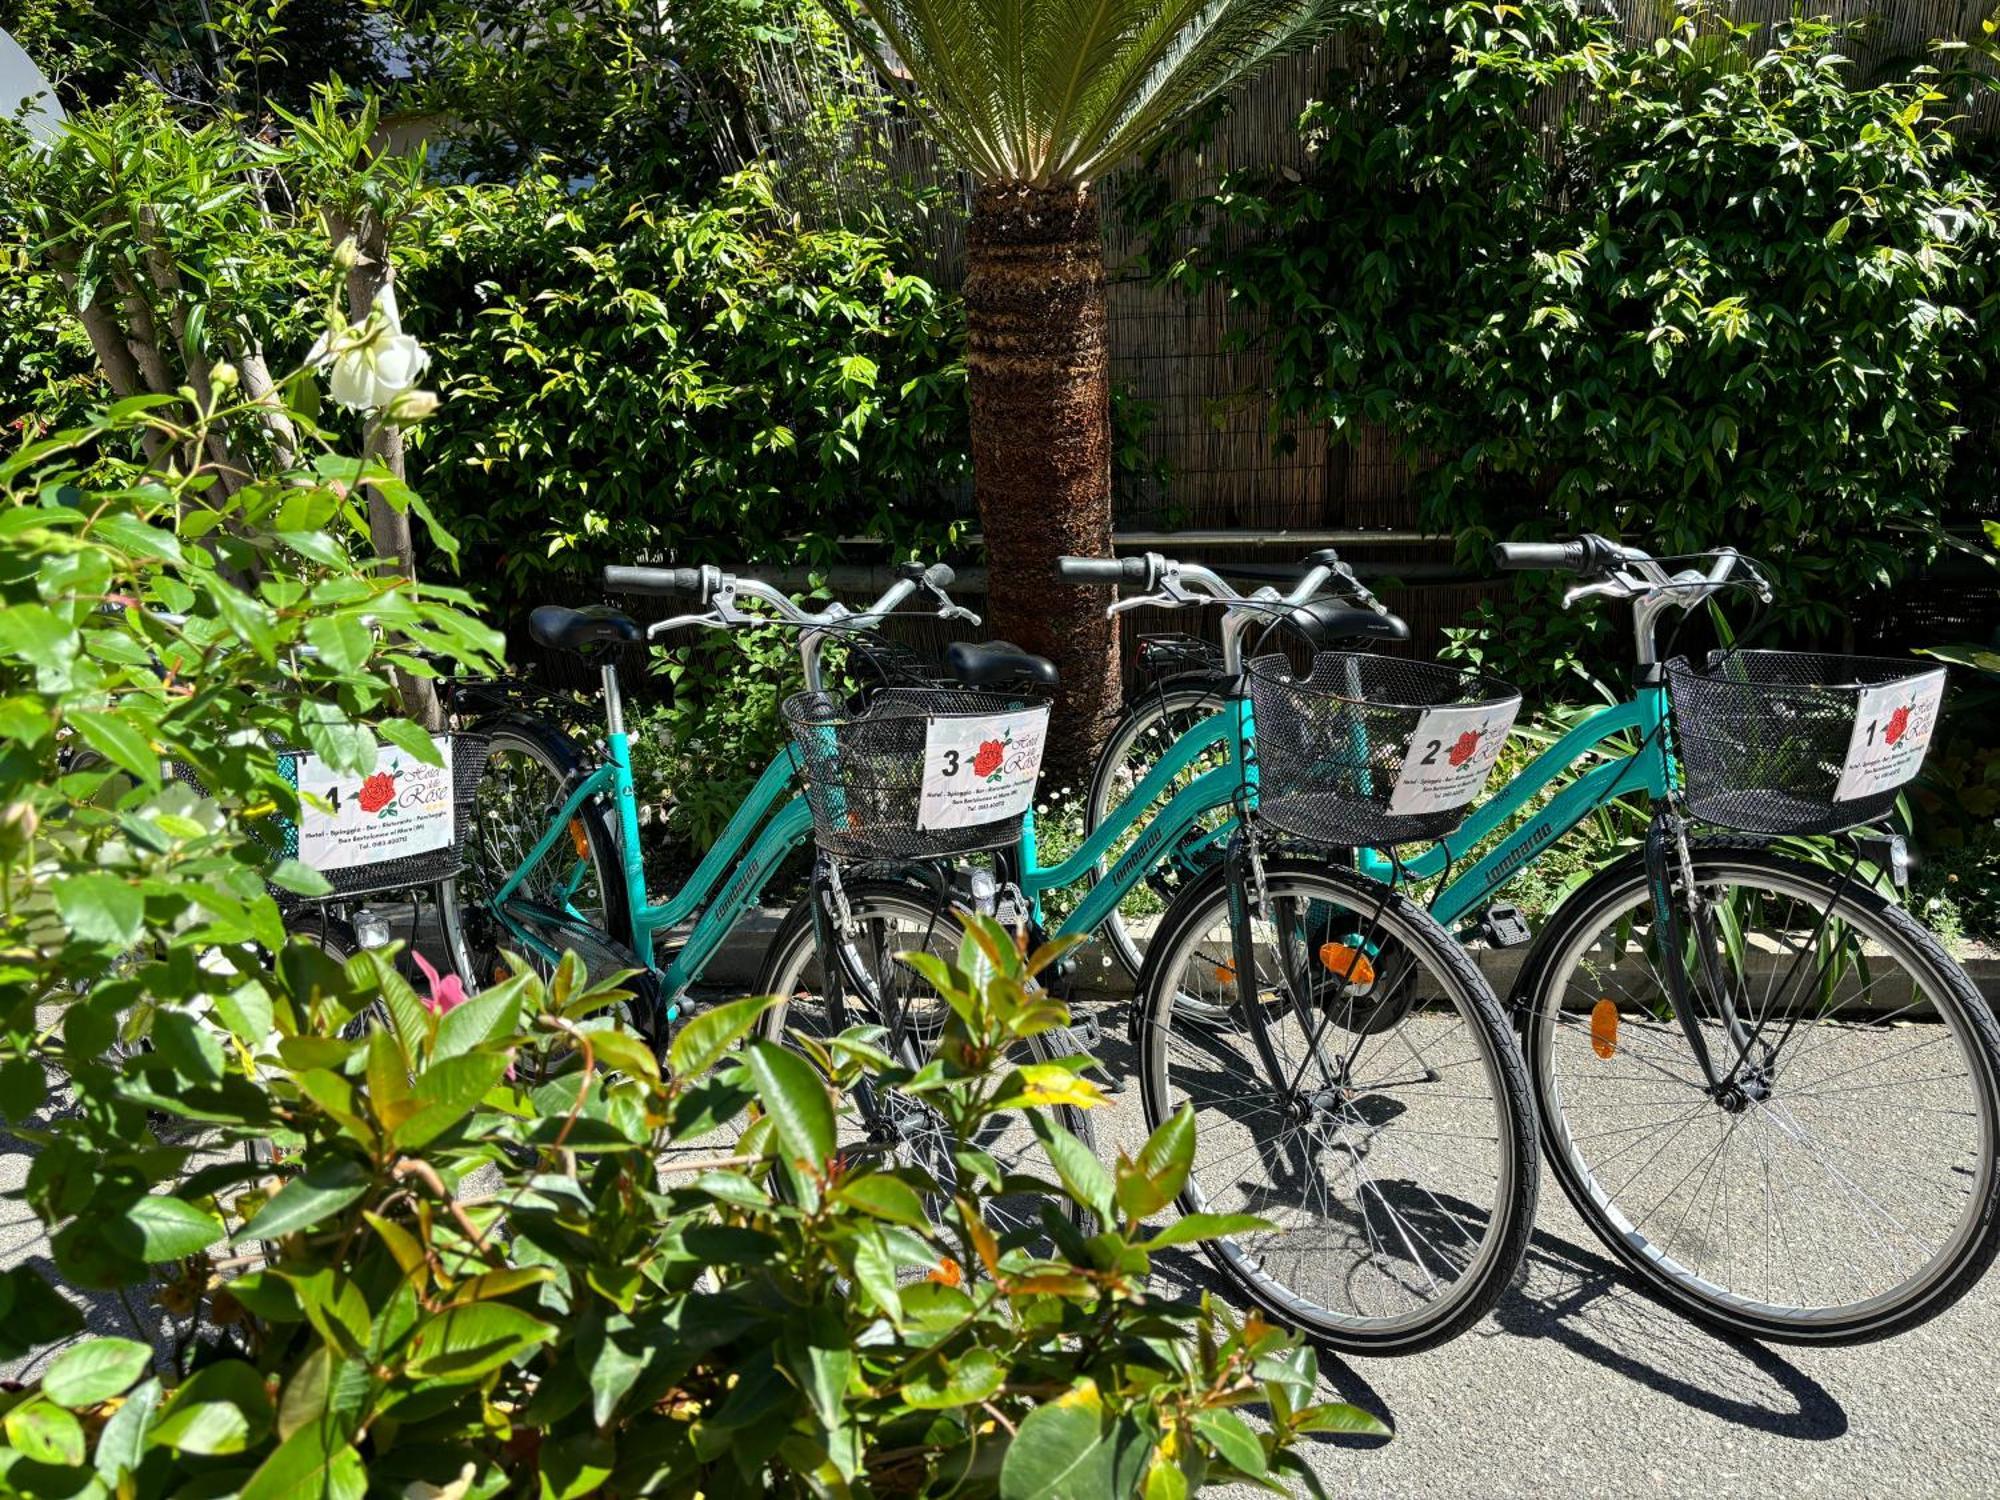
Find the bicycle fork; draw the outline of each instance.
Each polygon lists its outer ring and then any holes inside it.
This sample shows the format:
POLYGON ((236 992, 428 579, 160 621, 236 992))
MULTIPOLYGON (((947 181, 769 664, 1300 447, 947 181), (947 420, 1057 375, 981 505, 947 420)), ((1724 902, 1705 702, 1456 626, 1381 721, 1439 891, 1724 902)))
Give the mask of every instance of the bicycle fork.
POLYGON ((1678 1023, 1706 1079, 1710 1095, 1732 1111, 1769 1097, 1769 1079, 1762 1061, 1750 1062, 1757 1035, 1745 1027, 1737 1005, 1736 987, 1723 967, 1715 913, 1696 885, 1685 821, 1671 810, 1661 810, 1651 820, 1645 842, 1645 866, 1656 917, 1655 933, 1669 996, 1678 1023), (1703 1031, 1703 992, 1713 1000, 1715 1015, 1729 1041, 1731 1056, 1727 1069, 1720 1072, 1703 1031))

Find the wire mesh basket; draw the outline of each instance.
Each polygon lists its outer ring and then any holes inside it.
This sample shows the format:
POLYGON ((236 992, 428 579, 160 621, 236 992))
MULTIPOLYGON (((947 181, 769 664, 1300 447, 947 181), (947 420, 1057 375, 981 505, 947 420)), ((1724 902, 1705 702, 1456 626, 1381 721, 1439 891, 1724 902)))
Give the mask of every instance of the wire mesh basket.
POLYGON ((1763 834, 1825 834, 1875 821, 1893 808, 1901 786, 1920 770, 1943 696, 1944 668, 1922 669, 1908 659, 1861 658, 1802 652, 1737 650, 1712 652, 1701 667, 1679 658, 1667 664, 1673 734, 1688 812, 1705 822, 1763 834))
MULTIPOLYGON (((465 841, 472 827, 475 796, 491 746, 488 735, 460 731, 449 734, 448 774, 423 765, 408 753, 383 745, 376 770, 367 776, 332 773, 305 750, 279 750, 280 774, 323 806, 302 805, 302 822, 272 818, 261 835, 275 857, 300 859, 328 880, 334 896, 344 898, 436 884, 461 873, 465 841), (391 851, 386 857, 370 858, 373 848, 391 851), (421 846, 409 852, 392 852, 413 844, 421 846)), ((207 792, 192 768, 176 762, 175 775, 199 792, 207 792)), ((301 899, 289 892, 277 892, 282 905, 301 899)))
POLYGON ((936 858, 998 847, 1019 837, 1021 815, 1032 798, 1049 714, 1047 705, 1025 706, 1011 695, 952 688, 891 688, 877 693, 860 710, 825 692, 803 692, 787 699, 781 707, 792 734, 819 846, 831 853, 849 858, 902 860, 936 858))
POLYGON ((1283 655, 1262 655, 1246 665, 1253 711, 1258 813, 1263 821, 1311 842, 1343 848, 1380 847, 1438 839, 1458 827, 1465 807, 1480 793, 1521 704, 1513 687, 1475 672, 1424 662, 1349 652, 1320 652, 1303 677, 1283 655))

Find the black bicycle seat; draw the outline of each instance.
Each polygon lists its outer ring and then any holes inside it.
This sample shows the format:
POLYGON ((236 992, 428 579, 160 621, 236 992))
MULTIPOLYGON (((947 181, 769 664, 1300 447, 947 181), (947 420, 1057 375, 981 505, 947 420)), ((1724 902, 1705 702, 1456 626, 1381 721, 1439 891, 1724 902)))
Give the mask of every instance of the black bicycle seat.
POLYGON ((580 610, 557 605, 544 605, 534 609, 529 618, 529 635, 545 648, 573 651, 586 656, 604 648, 640 642, 644 638, 642 628, 629 616, 608 606, 594 606, 580 610))
POLYGON ((945 663, 952 676, 964 686, 978 688, 1006 685, 1039 684, 1052 687, 1059 683, 1059 674, 1054 664, 1044 658, 1025 652, 1008 642, 996 641, 982 644, 960 642, 951 644, 945 651, 945 663))
POLYGON ((1409 639, 1410 631, 1407 623, 1398 616, 1378 614, 1374 610, 1347 605, 1331 599, 1316 601, 1293 610, 1287 622, 1315 645, 1353 639, 1402 641, 1409 639))

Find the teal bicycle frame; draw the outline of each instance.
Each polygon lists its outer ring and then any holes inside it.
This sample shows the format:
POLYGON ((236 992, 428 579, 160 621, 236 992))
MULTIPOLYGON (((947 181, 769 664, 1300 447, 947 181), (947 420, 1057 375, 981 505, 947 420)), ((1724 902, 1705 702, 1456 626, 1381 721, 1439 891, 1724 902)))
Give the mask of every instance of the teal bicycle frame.
POLYGON ((797 763, 789 747, 767 767, 715 843, 681 888, 657 904, 650 898, 641 853, 628 733, 618 729, 607 735, 607 759, 575 787, 531 851, 492 899, 493 912, 514 938, 547 961, 556 962, 562 954, 542 933, 586 920, 570 901, 588 870, 580 858, 556 888, 564 908, 556 913, 521 899, 522 882, 568 838, 570 823, 592 798, 605 798, 616 808, 624 885, 632 918, 631 946, 634 956, 659 976, 669 1021, 675 1019, 680 998, 699 977, 736 923, 757 905, 767 881, 785 857, 811 835, 811 817, 804 795, 796 787, 797 763), (692 919, 695 924, 664 969, 656 962, 656 935, 692 919))
MULTIPOLYGON (((1419 881, 1438 876, 1521 812, 1553 782, 1596 749, 1619 737, 1637 732, 1639 750, 1619 752, 1575 779, 1542 809, 1436 895, 1430 911, 1448 929, 1476 910, 1546 850, 1595 811, 1636 790, 1657 801, 1674 785, 1664 728, 1667 705, 1664 687, 1642 687, 1633 700, 1603 709, 1573 727, 1470 815, 1457 831, 1400 864, 1403 879, 1419 881)), ((1044 894, 1083 880, 1176 776, 1220 746, 1228 762, 1204 773, 1174 796, 1056 931, 1058 935, 1089 933, 1102 923, 1152 868, 1183 850, 1182 839, 1206 815, 1233 802, 1246 781, 1254 796, 1255 766, 1243 763, 1242 747, 1252 730, 1249 703, 1239 699, 1178 737, 1129 798, 1066 861, 1048 868, 1036 864, 1032 814, 1025 819, 1019 882, 1038 919, 1044 894)), ((1393 879, 1398 867, 1379 851, 1361 853, 1360 869, 1378 879, 1393 879)), ((1234 818, 1204 832, 1197 845, 1224 846, 1236 825, 1234 818)))

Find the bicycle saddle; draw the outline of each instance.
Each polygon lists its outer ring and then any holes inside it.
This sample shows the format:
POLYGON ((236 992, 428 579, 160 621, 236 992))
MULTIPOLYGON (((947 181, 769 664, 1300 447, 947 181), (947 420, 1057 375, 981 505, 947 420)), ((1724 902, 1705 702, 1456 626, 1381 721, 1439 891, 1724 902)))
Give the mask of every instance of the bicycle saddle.
POLYGON ((1379 614, 1372 610, 1344 604, 1336 600, 1324 599, 1299 607, 1287 617, 1289 624, 1316 645, 1351 639, 1403 641, 1409 639, 1410 633, 1407 623, 1397 616, 1379 614))
POLYGON ((643 632, 638 624, 627 615, 608 606, 594 606, 579 610, 557 605, 545 605, 534 608, 529 618, 529 635, 545 648, 567 650, 587 655, 601 648, 637 643, 643 639, 643 632))
POLYGON ((1006 641, 995 641, 982 644, 960 642, 951 644, 945 652, 945 663, 952 676, 964 686, 976 688, 1002 685, 1039 684, 1053 687, 1059 683, 1059 674, 1054 664, 1044 658, 1027 653, 1006 641))

